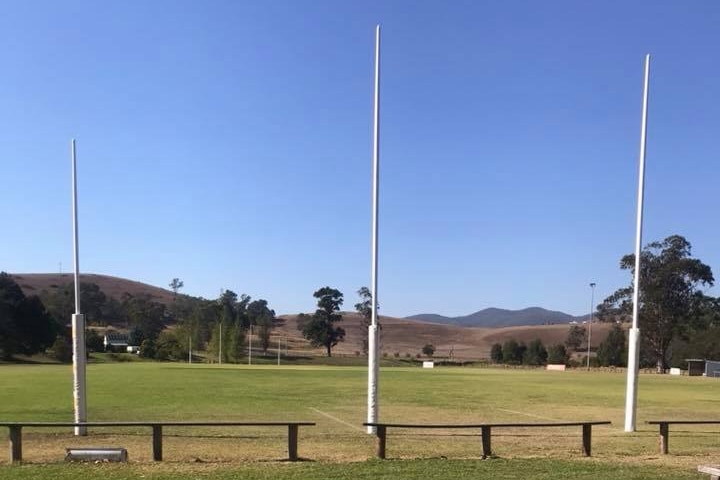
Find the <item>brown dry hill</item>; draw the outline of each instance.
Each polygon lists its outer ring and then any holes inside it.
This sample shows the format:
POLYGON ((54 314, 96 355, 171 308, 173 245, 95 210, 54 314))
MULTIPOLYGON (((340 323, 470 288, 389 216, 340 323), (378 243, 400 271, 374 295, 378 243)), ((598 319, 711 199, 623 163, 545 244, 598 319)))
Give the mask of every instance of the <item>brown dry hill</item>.
MULTIPOLYGON (((171 291, 144 283, 107 275, 91 274, 80 274, 80 282, 96 283, 106 295, 119 301, 125 292, 134 296, 142 294, 150 295, 155 301, 165 304, 172 303, 173 295, 171 291)), ((37 294, 44 290, 50 291, 64 285, 73 283, 73 274, 19 273, 11 275, 21 287, 26 295, 37 294)))
MULTIPOLYGON (((425 344, 431 343, 436 349, 436 357, 446 358, 451 355, 458 360, 489 358, 491 346, 495 343, 502 343, 510 339, 527 343, 537 338, 547 346, 564 342, 570 326, 560 324, 544 326, 521 326, 498 328, 467 327, 388 317, 381 317, 381 352, 392 358, 396 353, 401 357, 414 356, 420 352, 425 344)), ((171 291, 139 282, 106 275, 82 274, 81 281, 96 283, 105 294, 119 300, 125 292, 132 295, 147 294, 161 303, 169 304, 174 297, 171 291)), ((297 328, 297 315, 282 315, 275 332, 273 344, 279 337, 284 345, 286 339, 290 353, 320 355, 324 354, 323 349, 312 349, 297 328)), ((340 356, 355 356, 361 353, 365 329, 362 325, 362 318, 356 313, 344 312, 340 326, 346 330, 345 340, 333 349, 333 354, 340 356)), ((73 282, 72 274, 22 274, 11 274, 27 295, 34 294, 73 282)), ((593 328, 593 347, 597 346, 608 335, 610 324, 595 324, 593 328)))
MULTIPOLYGON (((559 325, 492 328, 464 327, 442 324, 428 323, 415 320, 381 317, 380 321, 382 328, 381 352, 391 357, 398 353, 400 357, 413 356, 420 352, 425 344, 430 343, 436 347, 435 357, 449 358, 451 352, 454 359, 463 360, 489 358, 492 345, 513 339, 527 343, 538 338, 546 345, 562 344, 567 336, 569 325, 559 325)), ((334 354, 353 356, 362 351, 363 330, 362 319, 357 313, 343 312, 343 320, 339 325, 346 330, 345 340, 333 349, 334 354)), ((297 315, 283 315, 284 324, 278 327, 277 332, 288 337, 291 349, 295 348, 303 350, 308 348, 297 329, 297 315)), ((611 328, 611 324, 594 324, 592 343, 594 349, 606 337, 611 328)), ((313 353, 322 354, 322 349, 315 349, 313 353)))

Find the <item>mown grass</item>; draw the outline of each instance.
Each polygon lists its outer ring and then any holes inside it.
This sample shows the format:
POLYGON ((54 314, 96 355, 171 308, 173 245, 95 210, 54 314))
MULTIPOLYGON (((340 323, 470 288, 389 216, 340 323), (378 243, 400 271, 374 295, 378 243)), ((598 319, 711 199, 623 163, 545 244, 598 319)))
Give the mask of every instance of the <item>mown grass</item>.
POLYGON ((378 480, 412 479, 441 480, 453 479, 504 480, 526 478, 537 480, 560 480, 564 479, 587 480, 647 480, 678 479, 698 480, 701 476, 690 471, 649 466, 613 465, 599 462, 537 459, 496 459, 488 461, 425 459, 424 460, 372 461, 351 463, 275 464, 246 464, 229 468, 225 466, 189 466, 185 467, 130 465, 27 465, 3 469, 9 480, 42 480, 51 478, 58 480, 78 480, 102 478, 106 480, 141 478, 156 480, 224 480, 231 479, 264 480, 277 479, 298 480, 302 479, 313 480, 367 479, 378 480))
MULTIPOLYGON (((286 432, 282 429, 222 428, 166 429, 165 463, 151 464, 149 429, 94 429, 88 438, 73 438, 66 430, 25 429, 24 458, 31 464, 18 467, 0 466, 0 478, 82 478, 100 469, 108 479, 133 477, 142 474, 149 478, 268 478, 274 472, 284 478, 409 478, 416 478, 410 473, 397 477, 396 467, 405 472, 429 470, 428 478, 439 478, 445 468, 458 478, 511 478, 514 467, 528 470, 537 478, 699 478, 694 472, 698 464, 713 463, 720 453, 719 428, 704 426, 671 428, 671 456, 657 455, 657 429, 643 423, 658 418, 719 418, 720 381, 695 377, 641 376, 637 433, 623 433, 625 374, 577 371, 559 372, 486 368, 384 368, 381 372, 381 420, 388 422, 440 422, 453 423, 612 420, 613 426, 593 429, 593 458, 582 459, 580 429, 512 429, 493 432, 493 447, 500 459, 480 461, 479 432, 391 430, 388 445, 389 462, 372 461, 375 440, 360 427, 366 416, 366 371, 365 367, 177 364, 137 362, 117 364, 95 364, 88 367, 88 416, 93 421, 132 420, 305 420, 317 422, 317 427, 301 428, 299 454, 314 461, 291 466, 279 461, 286 456, 286 432), (40 462, 60 462, 66 446, 125 446, 130 453, 130 466, 96 466, 39 465, 40 462)), ((0 421, 72 421, 71 368, 59 365, 0 365, 0 421)))

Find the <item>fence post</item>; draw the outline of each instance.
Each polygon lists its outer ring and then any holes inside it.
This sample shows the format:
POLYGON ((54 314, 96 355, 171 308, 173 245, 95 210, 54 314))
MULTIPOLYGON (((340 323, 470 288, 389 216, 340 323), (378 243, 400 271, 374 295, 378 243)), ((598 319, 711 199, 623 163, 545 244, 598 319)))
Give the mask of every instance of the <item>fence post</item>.
POLYGON ((669 424, 660 422, 659 427, 660 434, 659 438, 660 452, 662 454, 668 454, 669 448, 669 424))
POLYGON ((299 426, 295 424, 288 424, 288 455, 290 461, 298 461, 298 432, 299 426))
POLYGON ((153 461, 162 461, 163 457, 162 432, 162 425, 154 424, 151 425, 152 429, 152 439, 153 461))
POLYGON ((482 441, 482 445, 483 453, 482 458, 485 459, 492 455, 491 446, 491 426, 482 426, 481 429, 482 441))
POLYGON ((376 425, 376 454, 378 458, 382 459, 386 458, 386 425, 376 425))
POLYGON ((582 429, 583 451, 585 456, 591 456, 591 448, 592 428, 592 424, 586 423, 582 425, 582 429))
POLYGON ((10 459, 11 463, 21 462, 22 458, 22 426, 18 425, 9 426, 9 433, 10 459))

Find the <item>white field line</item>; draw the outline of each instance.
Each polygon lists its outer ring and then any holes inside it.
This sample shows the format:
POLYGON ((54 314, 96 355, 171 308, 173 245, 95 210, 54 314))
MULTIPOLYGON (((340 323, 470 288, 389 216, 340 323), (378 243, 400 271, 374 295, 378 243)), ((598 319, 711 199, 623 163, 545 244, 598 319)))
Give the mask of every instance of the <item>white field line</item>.
POLYGON ((336 417, 313 407, 307 407, 309 408, 317 413, 330 419, 336 422, 340 423, 349 427, 355 430, 365 433, 364 429, 336 417))
POLYGON ((545 420, 556 421, 560 422, 565 421, 559 419, 548 417, 533 414, 517 411, 507 409, 497 408, 496 407, 497 410, 518 415, 522 415, 536 418, 545 420))

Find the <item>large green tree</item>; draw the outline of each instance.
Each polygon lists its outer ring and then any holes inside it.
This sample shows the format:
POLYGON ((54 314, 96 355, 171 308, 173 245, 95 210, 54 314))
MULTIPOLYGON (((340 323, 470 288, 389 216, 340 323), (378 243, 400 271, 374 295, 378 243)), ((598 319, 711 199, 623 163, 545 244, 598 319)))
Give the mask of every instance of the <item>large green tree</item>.
MULTIPOLYGON (((106 307, 108 301, 107 297, 97 284, 90 282, 80 282, 80 301, 81 313, 85 314, 86 323, 90 325, 107 325, 111 319, 107 318, 108 314, 106 307)), ((75 311, 74 283, 67 283, 49 290, 44 290, 39 294, 49 313, 59 322, 64 323, 69 323, 72 315, 75 311)))
POLYGON ((540 339, 535 339, 529 343, 527 348, 523 356, 523 363, 527 365, 544 365, 547 361, 548 355, 547 351, 545 347, 540 339))
POLYGON ((15 354, 33 354, 39 352, 52 345, 61 330, 59 326, 47 312, 39 297, 35 296, 26 297, 21 288, 9 274, 0 271, 0 358, 8 359, 15 354))
POLYGON ((356 311, 362 316, 362 345, 363 353, 367 354, 369 349, 368 328, 371 324, 372 318, 372 294, 368 287, 363 286, 356 292, 360 298, 360 302, 356 303, 355 306, 356 311))
MULTIPOLYGON (((698 318, 704 298, 700 288, 713 285, 714 278, 710 267, 691 255, 691 244, 681 235, 672 235, 661 241, 648 244, 641 252, 640 271, 639 326, 644 345, 654 357, 658 373, 664 372, 667 367, 668 349, 673 339, 686 333, 698 318)), ((632 310, 633 284, 627 287, 619 289, 598 306, 598 319, 603 320, 627 319, 632 310)), ((621 259, 620 267, 634 275, 635 255, 630 253, 621 259)))
POLYGON ((569 329, 568 334, 564 343, 567 348, 573 351, 577 351, 580 347, 585 341, 587 336, 586 329, 577 325, 571 325, 569 329))
POLYGON ((317 300, 317 309, 312 317, 298 324, 304 337, 315 347, 325 347, 328 357, 331 357, 332 348, 345 339, 345 329, 334 325, 342 320, 342 316, 340 313, 340 307, 343 303, 343 294, 338 290, 327 286, 316 291, 313 295, 317 300))
POLYGON ((246 314, 250 324, 256 327, 255 332, 259 338, 262 351, 266 353, 270 344, 271 335, 275 320, 275 311, 269 308, 267 300, 259 299, 248 304, 246 310, 246 314))
POLYGON ((561 344, 555 344, 557 345, 550 346, 547 351, 548 355, 547 362, 550 364, 566 364, 568 359, 568 355, 565 346, 561 344))
POLYGON ((152 300, 151 296, 144 294, 134 296, 126 293, 123 297, 122 306, 127 315, 129 326, 136 328, 142 333, 142 339, 151 339, 156 341, 160 333, 165 327, 165 306, 152 300))
POLYGON ((496 343, 492 345, 490 353, 490 357, 492 362, 495 363, 502 363, 503 361, 503 351, 502 346, 500 343, 496 343))
POLYGON ((716 298, 705 296, 699 300, 697 310, 699 314, 695 317, 690 329, 674 340, 670 349, 672 353, 671 366, 687 368, 686 358, 695 358, 716 359, 720 358, 720 297, 716 298))
POLYGON ((597 359, 600 366, 611 366, 622 367, 626 366, 627 349, 626 342, 625 333, 620 324, 614 323, 611 330, 608 335, 600 344, 597 353, 597 359))
POLYGON ((503 359, 503 363, 512 364, 521 364, 527 347, 523 342, 519 343, 513 339, 508 339, 502 346, 503 359))

